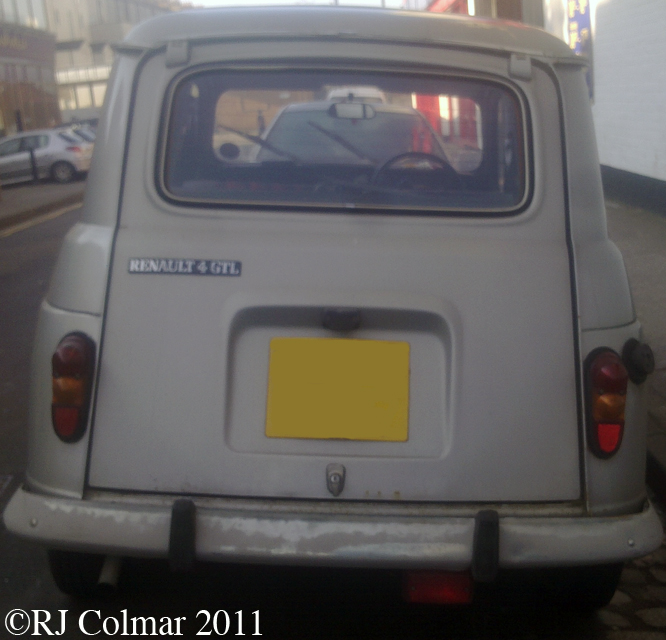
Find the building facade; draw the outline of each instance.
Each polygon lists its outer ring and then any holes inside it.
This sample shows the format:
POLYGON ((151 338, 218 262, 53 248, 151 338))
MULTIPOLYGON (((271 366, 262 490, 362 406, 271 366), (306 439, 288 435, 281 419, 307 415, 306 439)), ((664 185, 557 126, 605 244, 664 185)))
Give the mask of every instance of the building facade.
POLYGON ((0 137, 21 131, 53 126, 60 122, 54 71, 55 55, 55 38, 47 30, 48 24, 43 0, 0 0, 0 137))
POLYGON ((179 8, 180 3, 169 0, 45 0, 46 11, 49 28, 56 38, 56 72, 59 106, 64 122, 95 120, 99 116, 113 59, 113 45, 123 39, 134 25, 148 18, 179 8))
POLYGON ((568 42, 570 46, 590 58, 590 73, 588 74, 600 161, 602 165, 661 180, 666 180, 666 55, 666 2, 662 0, 544 0, 545 28, 568 42))

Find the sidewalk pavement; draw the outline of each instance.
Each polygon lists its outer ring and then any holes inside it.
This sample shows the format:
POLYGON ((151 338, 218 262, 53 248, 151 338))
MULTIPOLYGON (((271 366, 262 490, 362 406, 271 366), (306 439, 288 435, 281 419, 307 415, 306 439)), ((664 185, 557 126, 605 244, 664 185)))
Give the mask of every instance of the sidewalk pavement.
POLYGON ((5 228, 32 218, 64 207, 82 202, 85 185, 85 180, 77 180, 67 184, 58 184, 50 182, 28 183, 7 186, 3 186, 0 192, 0 229, 5 228))
POLYGON ((648 484, 662 500, 662 504, 666 504, 666 182, 638 176, 625 172, 603 167, 602 171, 607 210, 609 235, 622 252, 630 281, 636 313, 643 328, 644 339, 653 349, 655 356, 655 370, 644 383, 648 406, 648 443, 647 476, 648 484))
MULTIPOLYGON (((604 167, 602 171, 607 205, 609 235, 622 251, 630 280, 638 317, 643 326, 644 338, 655 352, 656 368, 645 384, 649 415, 647 477, 649 484, 666 505, 666 182, 647 179, 604 167)), ((85 187, 84 180, 63 185, 43 183, 3 187, 0 196, 0 229, 81 201, 85 187)))
POLYGON ((648 446, 647 477, 649 486, 666 502, 666 207, 662 208, 663 213, 626 204, 618 200, 606 199, 609 235, 622 252, 630 281, 636 313, 642 326, 644 340, 652 347, 655 357, 655 371, 649 376, 644 385, 648 408, 648 446))

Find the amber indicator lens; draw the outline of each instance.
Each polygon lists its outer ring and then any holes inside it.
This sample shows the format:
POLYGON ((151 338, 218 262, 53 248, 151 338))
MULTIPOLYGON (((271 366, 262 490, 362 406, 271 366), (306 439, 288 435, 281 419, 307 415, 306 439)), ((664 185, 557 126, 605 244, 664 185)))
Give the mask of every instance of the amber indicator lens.
POLYGON ((52 421, 54 429, 59 438, 66 442, 76 442, 83 436, 86 428, 95 361, 95 345, 91 338, 79 331, 67 335, 61 340, 52 357, 52 421))
POLYGON ((620 446, 624 429, 626 398, 628 382, 628 373, 619 355, 610 349, 601 348, 594 351, 587 360, 587 366, 588 438, 589 446, 598 457, 607 458, 616 453, 620 446))

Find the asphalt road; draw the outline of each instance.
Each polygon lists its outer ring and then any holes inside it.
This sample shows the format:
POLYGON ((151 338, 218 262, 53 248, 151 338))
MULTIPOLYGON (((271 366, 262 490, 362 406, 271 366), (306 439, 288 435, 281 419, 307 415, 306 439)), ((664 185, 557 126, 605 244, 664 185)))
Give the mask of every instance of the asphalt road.
MULTIPOLYGON (((469 608, 443 608, 405 605, 401 601, 399 575, 389 572, 290 569, 204 565, 191 575, 171 575, 164 562, 125 561, 119 592, 79 603, 61 594, 50 579, 45 552, 39 546, 17 539, 0 526, 0 638, 13 637, 5 631, 5 615, 18 608, 45 620, 47 613, 53 617, 47 626, 52 632, 61 631, 61 614, 65 622, 63 638, 90 638, 79 627, 80 616, 85 613, 84 629, 94 634, 108 617, 107 630, 112 633, 117 619, 122 628, 123 610, 128 617, 153 616, 164 633, 181 631, 183 637, 194 637, 200 631, 216 636, 212 623, 205 625, 208 614, 224 610, 230 615, 229 637, 239 635, 238 612, 242 611, 244 636, 256 636, 258 610, 259 632, 265 638, 399 638, 554 639, 666 640, 666 555, 665 546, 646 560, 636 561, 625 569, 619 591, 610 607, 592 615, 553 606, 547 593, 535 591, 529 584, 510 582, 496 593, 479 593, 478 601, 469 608)), ((26 463, 26 435, 28 368, 38 306, 45 292, 57 252, 66 231, 80 216, 77 210, 0 239, 0 509, 4 508, 12 489, 17 486, 26 463)), ((635 215, 627 232, 635 233, 642 216, 635 215)), ((666 233, 666 218, 649 220, 666 233)), ((218 614, 218 631, 224 631, 224 614, 218 614)), ((96 638, 114 637, 101 631, 96 638)))

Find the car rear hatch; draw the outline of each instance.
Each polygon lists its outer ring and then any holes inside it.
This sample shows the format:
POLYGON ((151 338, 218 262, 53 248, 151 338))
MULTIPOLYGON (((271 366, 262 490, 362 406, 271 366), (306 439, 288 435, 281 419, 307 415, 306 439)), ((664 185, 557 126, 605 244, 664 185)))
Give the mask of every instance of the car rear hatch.
MULTIPOLYGON (((413 126, 405 164, 378 169, 326 133, 319 140, 336 154, 357 156, 328 165, 327 180, 311 178, 313 161, 256 162, 243 142, 267 148, 282 108, 264 95, 264 107, 251 106, 251 122, 242 131, 242 117, 227 116, 242 103, 214 78, 185 79, 171 86, 162 155, 157 155, 154 186, 143 131, 154 128, 160 112, 137 108, 126 168, 126 186, 112 264, 96 395, 88 482, 95 489, 274 498, 464 502, 522 502, 573 501, 580 497, 575 334, 558 128, 528 129, 527 98, 509 84, 490 87, 513 99, 511 132, 502 131, 501 98, 484 99, 491 93, 458 87, 402 86, 406 78, 347 74, 334 80, 309 79, 318 87, 374 86, 400 107, 393 110, 428 122, 413 126), (492 151, 497 195, 474 192, 474 171, 485 166, 475 155, 492 151), (187 156, 188 132, 219 151, 209 162, 226 177, 193 166, 200 156, 187 156), (425 155, 445 157, 465 183, 446 190, 428 183, 437 174, 440 185, 449 170, 425 155), (344 485, 336 498, 331 471, 344 474, 344 485), (458 90, 457 115, 442 101, 458 90), (196 133, 205 114, 216 122, 203 134, 196 133), (439 121, 433 122, 427 107, 437 98, 439 121), (464 112, 475 118, 464 136, 464 112), (211 95, 215 109, 199 107, 211 95), (262 138, 260 112, 269 132, 262 138)), ((368 139, 344 134, 344 127, 380 124, 383 106, 368 116, 325 107, 333 120, 306 124, 306 136, 325 128, 348 142, 368 139)), ((555 91, 545 74, 536 73, 544 98, 530 105, 543 110, 537 122, 557 122, 555 91)), ((305 104, 317 97, 305 81, 273 76, 258 87, 275 91, 279 80, 305 104)), ((135 103, 158 91, 147 80, 135 103)), ((234 81, 243 92, 249 86, 246 77, 234 81)))

